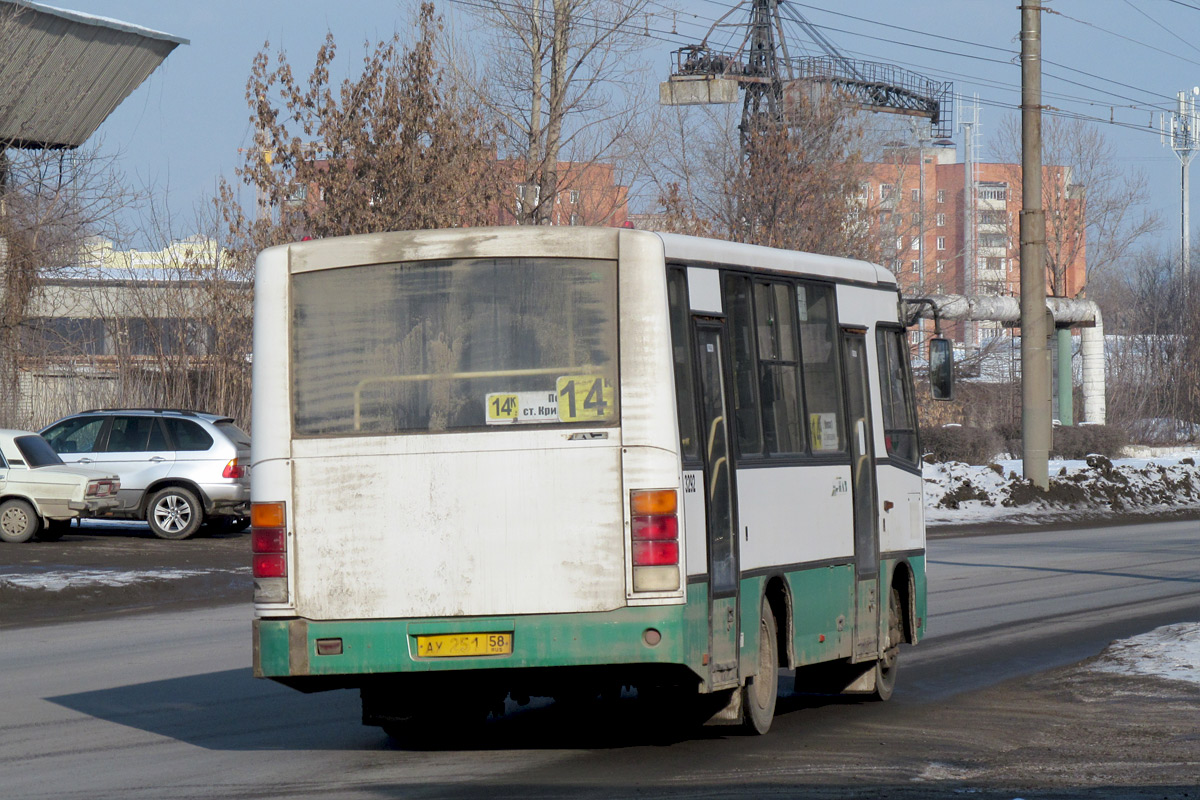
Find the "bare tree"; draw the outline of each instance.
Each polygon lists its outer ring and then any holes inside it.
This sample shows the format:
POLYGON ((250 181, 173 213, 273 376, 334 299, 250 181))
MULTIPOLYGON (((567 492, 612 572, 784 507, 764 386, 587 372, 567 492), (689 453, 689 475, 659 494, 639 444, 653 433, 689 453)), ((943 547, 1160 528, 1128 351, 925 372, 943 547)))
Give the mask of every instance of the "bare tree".
POLYGON ((1151 440, 1171 441, 1179 432, 1195 437, 1200 430, 1200 293, 1195 281, 1187 288, 1177 270, 1177 258, 1168 253, 1147 253, 1097 277, 1088 294, 1102 307, 1105 316, 1108 416, 1111 423, 1127 428, 1133 436, 1151 440))
POLYGON ((76 264, 79 251, 88 238, 111 229, 118 211, 131 199, 113 165, 115 157, 101 157, 95 148, 80 150, 16 150, 0 151, 5 179, 0 190, 0 294, 0 423, 13 427, 28 427, 32 421, 20 380, 29 358, 38 355, 28 347, 26 329, 40 312, 35 304, 44 281, 76 264))
POLYGON ((138 238, 150 243, 151 250, 124 250, 105 237, 94 237, 70 255, 72 268, 43 274, 32 296, 29 316, 20 333, 25 408, 33 427, 87 407, 168 407, 200 409, 248 420, 251 341, 252 261, 240 270, 218 239, 222 231, 215 218, 192 222, 196 234, 176 240, 167 221, 153 205, 146 207, 138 238))
POLYGON ((675 230, 706 233, 736 241, 874 260, 879 256, 879 240, 870 223, 874 212, 860 190, 868 174, 866 154, 868 143, 863 122, 841 98, 829 94, 812 97, 797 95, 784 126, 758 126, 747 133, 744 153, 732 113, 686 110, 673 119, 674 140, 666 145, 653 171, 667 222, 675 230))
MULTIPOLYGON (((1066 282, 1068 266, 1086 257, 1086 284, 1090 284, 1095 277, 1114 268, 1137 250, 1144 237, 1162 227, 1161 215, 1149 208, 1150 195, 1146 175, 1138 170, 1126 170, 1120 166, 1115 147, 1095 124, 1083 120, 1049 116, 1043 122, 1043 164, 1065 167, 1067 172, 1057 176, 1049 172, 1043 182, 1043 204, 1047 217, 1047 261, 1051 288, 1056 295, 1067 296, 1069 287, 1066 282)), ((1020 122, 1010 115, 1002 121, 998 138, 998 154, 1003 161, 1020 164, 1020 122)), ((1013 182, 1019 182, 1019 168, 1014 166, 1013 182)))
POLYGON ((415 229, 485 224, 495 218, 499 188, 494 143, 482 116, 445 77, 435 56, 441 25, 431 3, 422 3, 417 16, 415 41, 405 48, 398 38, 376 44, 364 58, 361 74, 336 86, 330 83, 330 70, 337 52, 332 34, 317 52, 313 69, 305 82, 297 81, 285 53, 279 51, 273 63, 268 44, 255 58, 247 89, 256 144, 237 173, 262 198, 256 225, 229 208, 235 194, 225 186, 219 199, 231 224, 255 246, 309 236, 320 237, 396 229, 415 229))
MULTIPOLYGON (((641 109, 649 105, 642 91, 644 64, 629 57, 644 48, 643 24, 650 0, 537 0, 519 4, 504 0, 484 0, 466 5, 482 24, 473 36, 482 41, 475 64, 461 58, 464 84, 472 87, 476 100, 489 112, 501 134, 501 153, 516 174, 518 189, 507 205, 514 218, 521 224, 545 224, 555 220, 561 194, 594 181, 588 165, 628 163, 637 144, 641 109)), ((587 222, 602 223, 619 209, 616 203, 610 209, 595 208, 587 222)), ((614 194, 614 200, 623 205, 624 198, 614 194)))

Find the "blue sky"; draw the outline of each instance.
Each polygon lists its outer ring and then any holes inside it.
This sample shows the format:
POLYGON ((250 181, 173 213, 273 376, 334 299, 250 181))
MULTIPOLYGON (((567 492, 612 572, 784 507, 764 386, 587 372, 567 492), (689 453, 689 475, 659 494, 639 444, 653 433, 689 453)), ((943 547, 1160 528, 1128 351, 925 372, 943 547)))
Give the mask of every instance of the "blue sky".
MULTIPOLYGON (((360 60, 363 42, 408 30, 417 0, 239 0, 51 0, 48 4, 137 24, 189 39, 97 131, 107 150, 123 152, 122 167, 136 182, 165 188, 177 220, 212 192, 219 175, 230 177, 251 137, 244 91, 252 59, 266 41, 286 49, 297 72, 305 73, 327 31, 335 33, 346 68, 360 60)), ((1043 20, 1046 103, 1068 112, 1105 119, 1104 131, 1118 148, 1122 165, 1146 171, 1155 207, 1168 216, 1160 246, 1177 246, 1181 165, 1173 153, 1160 145, 1157 129, 1160 111, 1171 108, 1176 91, 1200 84, 1200 0, 1044 0, 1052 11, 1043 20)), ((1002 118, 1019 102, 1019 13, 1017 0, 787 0, 850 57, 896 64, 940 80, 954 80, 956 92, 980 96, 984 159, 990 157, 992 139, 1002 118)), ((661 0, 650 4, 653 14, 644 20, 647 48, 643 56, 666 78, 672 49, 697 40, 734 3, 717 0, 661 0)), ((796 33, 791 54, 821 54, 812 42, 796 33)), ((449 18, 464 13, 463 5, 441 0, 439 7, 449 18)))

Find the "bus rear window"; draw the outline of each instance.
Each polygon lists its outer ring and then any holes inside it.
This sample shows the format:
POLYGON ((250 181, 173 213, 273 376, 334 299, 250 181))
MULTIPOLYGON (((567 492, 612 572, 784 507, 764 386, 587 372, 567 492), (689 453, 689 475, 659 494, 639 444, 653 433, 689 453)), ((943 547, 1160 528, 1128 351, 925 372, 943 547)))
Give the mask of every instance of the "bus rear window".
POLYGON ((551 258, 500 258, 387 263, 301 273, 293 277, 293 389, 296 435, 350 435, 508 428, 552 424, 610 425, 618 420, 616 265, 613 261, 551 258))

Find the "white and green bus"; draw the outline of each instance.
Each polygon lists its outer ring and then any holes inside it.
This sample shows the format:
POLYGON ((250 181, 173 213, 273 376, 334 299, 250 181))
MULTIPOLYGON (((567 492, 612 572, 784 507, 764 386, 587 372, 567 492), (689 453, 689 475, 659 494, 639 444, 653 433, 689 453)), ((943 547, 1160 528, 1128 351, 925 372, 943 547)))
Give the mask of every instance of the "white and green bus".
POLYGON ((507 699, 589 693, 608 687, 667 688, 714 720, 766 732, 773 718, 780 668, 797 668, 797 690, 820 686, 888 698, 894 685, 899 645, 923 637, 926 600, 922 485, 912 382, 897 285, 889 271, 865 262, 630 229, 512 227, 387 233, 302 242, 265 250, 257 261, 253 379, 254 673, 305 691, 360 688, 364 722, 397 734, 426 722, 484 717, 507 699))

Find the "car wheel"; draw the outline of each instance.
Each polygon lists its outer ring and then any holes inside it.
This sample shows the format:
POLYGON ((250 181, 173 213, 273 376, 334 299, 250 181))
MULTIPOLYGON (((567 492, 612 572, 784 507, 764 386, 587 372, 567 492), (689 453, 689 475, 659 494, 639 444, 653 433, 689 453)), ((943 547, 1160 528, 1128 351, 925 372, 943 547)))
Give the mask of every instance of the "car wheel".
POLYGON ((0 505, 0 541, 8 543, 22 543, 28 541, 37 533, 41 526, 41 521, 31 505, 26 501, 18 499, 10 499, 0 505))
POLYGON ((172 540, 187 539, 196 533, 203 521, 203 510, 195 494, 184 487, 167 487, 154 493, 147 506, 146 520, 151 530, 157 537, 172 540))
POLYGON ((71 523, 71 519, 47 519, 44 525, 37 535, 40 541, 48 542, 59 541, 70 529, 71 523))

